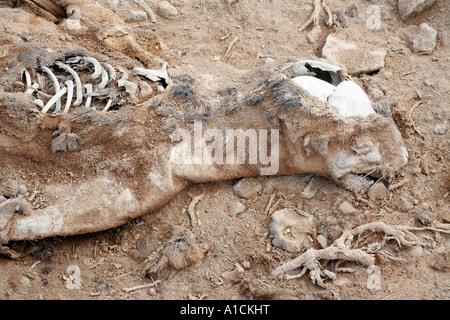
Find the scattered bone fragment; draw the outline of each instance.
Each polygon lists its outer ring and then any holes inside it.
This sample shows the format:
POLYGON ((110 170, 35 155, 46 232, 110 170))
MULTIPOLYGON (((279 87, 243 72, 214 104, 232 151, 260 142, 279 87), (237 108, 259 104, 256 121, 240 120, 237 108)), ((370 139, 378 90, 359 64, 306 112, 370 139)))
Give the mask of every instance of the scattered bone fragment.
POLYGON ((115 68, 110 65, 111 64, 105 63, 103 65, 107 71, 108 73, 109 80, 112 81, 116 80, 116 73, 115 68))
POLYGON ((124 70, 122 68, 118 68, 119 72, 122 74, 121 78, 117 81, 117 85, 120 87, 124 87, 126 82, 128 81, 128 73, 124 70))
POLYGON ((242 279, 244 271, 244 268, 238 263, 235 264, 235 269, 231 271, 227 271, 222 273, 222 277, 225 279, 233 281, 238 281, 242 279))
POLYGON ((134 82, 126 81, 125 80, 124 88, 125 86, 125 91, 130 95, 131 99, 135 100, 137 96, 137 92, 138 86, 134 82))
POLYGON ((69 265, 66 270, 68 274, 68 276, 62 276, 65 281, 65 285, 67 289, 72 290, 76 289, 78 290, 82 288, 81 274, 81 270, 79 266, 77 265, 69 265))
POLYGON ((29 72, 27 71, 29 70, 24 69, 23 72, 23 76, 25 76, 25 83, 27 88, 31 86, 32 85, 31 81, 31 77, 29 72))
POLYGON ((142 67, 137 67, 133 68, 134 73, 138 75, 143 76, 152 81, 157 82, 164 80, 167 82, 169 81, 169 77, 167 71, 167 67, 168 63, 164 62, 161 68, 157 70, 141 68, 142 67))

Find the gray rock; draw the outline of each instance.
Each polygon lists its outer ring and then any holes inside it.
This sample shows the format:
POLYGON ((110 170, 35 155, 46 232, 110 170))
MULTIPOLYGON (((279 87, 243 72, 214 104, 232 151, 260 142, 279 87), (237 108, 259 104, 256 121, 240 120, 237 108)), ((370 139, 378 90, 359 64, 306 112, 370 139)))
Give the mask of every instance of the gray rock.
POLYGON ((109 8, 110 9, 115 10, 119 1, 117 0, 108 0, 106 1, 109 8))
POLYGON ((379 182, 377 182, 371 186, 368 192, 368 196, 370 200, 374 201, 378 201, 386 194, 387 190, 383 183, 379 182))
POLYGON ((246 212, 244 211, 248 208, 245 205, 238 201, 234 202, 232 202, 229 206, 229 213, 231 216, 235 216, 241 213, 246 212))
POLYGON ((340 213, 344 215, 348 215, 353 216, 359 215, 361 212, 354 208, 350 203, 346 201, 343 201, 338 204, 337 208, 340 213))
POLYGON ((142 21, 147 20, 147 13, 143 11, 131 11, 129 15, 126 20, 127 21, 142 21))
POLYGON ((242 198, 246 199, 250 199, 258 195, 258 194, 262 189, 262 187, 257 179, 247 178, 243 178, 233 186, 233 189, 236 195, 242 198))
POLYGON ((24 195, 25 193, 26 195, 27 189, 25 185, 24 185, 20 185, 18 189, 20 194, 24 195))
POLYGON ((437 40, 437 31, 426 23, 422 23, 419 27, 414 26, 408 35, 408 45, 413 53, 417 53, 424 54, 428 54, 432 52, 436 46, 437 40))
POLYGON ((384 92, 376 88, 370 87, 368 89, 368 94, 372 100, 376 102, 377 101, 381 100, 384 96, 384 92))
POLYGON ((442 122, 444 123, 438 125, 434 127, 433 132, 438 135, 442 135, 446 133, 447 129, 447 121, 442 122))
POLYGON ((435 0, 399 0, 397 6, 398 6, 398 10, 402 18, 408 18, 413 17, 417 15, 427 8, 432 6, 435 2, 435 0))
POLYGON ((178 14, 178 10, 172 5, 167 1, 160 1, 157 6, 157 13, 161 16, 167 19, 170 19, 174 17, 178 14))
POLYGON ((387 54, 386 50, 374 48, 372 49, 365 44, 361 44, 353 41, 339 39, 330 34, 327 38, 324 46, 322 49, 322 56, 333 64, 338 65, 345 69, 350 74, 355 75, 377 71, 384 67, 385 63, 385 58, 387 54))

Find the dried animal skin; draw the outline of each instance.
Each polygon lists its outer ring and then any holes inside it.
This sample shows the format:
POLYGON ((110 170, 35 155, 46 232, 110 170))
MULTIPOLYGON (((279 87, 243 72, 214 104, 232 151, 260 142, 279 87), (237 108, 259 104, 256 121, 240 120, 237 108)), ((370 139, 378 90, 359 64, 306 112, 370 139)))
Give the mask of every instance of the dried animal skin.
MULTIPOLYGON (((76 78, 67 68, 59 67, 56 62, 66 65, 76 72, 82 85, 92 84, 90 108, 84 108, 86 101, 76 107, 72 104, 67 113, 44 114, 33 100, 49 101, 55 93, 38 90, 32 94, 5 92, 0 99, 2 114, 2 144, 15 148, 1 148, 2 155, 10 159, 11 170, 23 170, 23 159, 31 159, 41 170, 39 176, 52 178, 55 172, 67 172, 68 168, 80 178, 75 183, 55 178, 45 182, 49 195, 46 202, 26 216, 17 215, 11 221, 7 236, 12 240, 29 239, 94 232, 119 226, 132 219, 159 209, 189 185, 211 181, 217 181, 271 174, 261 172, 273 165, 273 175, 311 173, 323 176, 350 190, 365 190, 365 179, 392 178, 407 163, 407 153, 400 134, 389 112, 377 110, 364 116, 346 116, 326 101, 322 101, 293 80, 303 76, 303 83, 320 81, 336 87, 350 80, 340 68, 315 59, 297 61, 293 64, 277 63, 262 65, 245 73, 230 69, 226 77, 211 77, 217 84, 196 81, 188 76, 171 79, 172 84, 158 75, 158 82, 167 86, 148 100, 142 100, 138 90, 134 102, 126 91, 126 81, 137 84, 144 80, 156 90, 157 83, 132 73, 134 66, 156 71, 161 62, 148 64, 143 58, 133 59, 133 37, 120 21, 112 28, 105 23, 119 18, 116 14, 94 2, 66 0, 63 4, 78 5, 91 23, 90 28, 105 47, 109 41, 119 49, 108 58, 101 54, 75 48, 67 49, 60 47, 58 53, 51 54, 52 44, 47 42, 20 42, 22 53, 6 75, 0 75, 6 82, 11 72, 26 83, 44 84, 47 77, 32 79, 43 64, 52 71, 59 82, 74 81, 74 91, 79 89, 76 78), (201 163, 175 163, 171 150, 180 146, 176 136, 182 130, 190 137, 200 124, 204 133, 214 133, 219 139, 222 127, 232 129, 234 134, 257 132, 255 145, 268 149, 262 162, 255 164, 248 161, 250 157, 241 157, 224 147, 222 163, 198 157, 201 163), (70 131, 51 134, 61 121, 67 121, 70 131), (96 65, 84 60, 90 57, 98 61, 97 79, 91 79, 96 65), (101 75, 105 70, 109 81, 105 88, 100 90, 101 75), (31 80, 23 77, 23 69, 29 70, 31 80), (17 144, 18 132, 26 143, 17 144), (243 163, 226 163, 227 157, 243 163), (115 169, 126 166, 126 175, 115 169), (223 89, 218 95, 211 87, 223 89), (116 167, 102 165, 106 163, 117 163, 116 167)), ((54 28, 54 24, 38 21, 37 29, 54 28)), ((210 147, 212 140, 203 135, 199 145, 210 147)), ((23 176, 33 176, 28 171, 23 176)))
MULTIPOLYGON (((241 107, 233 114, 207 116, 207 112, 198 117, 194 112, 200 110, 208 111, 209 97, 201 95, 201 88, 188 83, 176 83, 167 87, 163 93, 134 109, 120 109, 106 117, 110 113, 76 108, 65 115, 70 127, 77 128, 76 134, 69 132, 63 133, 53 139, 52 146, 36 144, 36 149, 53 150, 55 156, 71 153, 88 153, 95 146, 109 145, 120 146, 128 154, 138 151, 144 156, 136 157, 124 156, 122 162, 129 163, 134 179, 142 179, 143 183, 136 185, 131 184, 111 168, 103 168, 100 175, 88 177, 54 199, 59 199, 13 225, 8 234, 10 239, 19 239, 74 234, 98 231, 117 226, 135 217, 155 210, 168 201, 189 184, 259 175, 255 170, 255 166, 245 162, 241 165, 216 164, 209 162, 202 162, 194 165, 174 163, 170 154, 172 148, 177 146, 176 140, 167 139, 161 132, 162 128, 149 122, 135 119, 150 119, 165 108, 169 115, 184 112, 184 118, 194 120, 182 123, 180 117, 168 117, 179 126, 183 125, 187 133, 193 133, 196 119, 202 119, 203 131, 223 127, 224 123, 229 123, 229 128, 247 128, 250 122, 254 131, 280 129, 279 153, 286 156, 280 157, 278 174, 313 173, 327 177, 344 187, 354 191, 365 191, 373 181, 369 177, 390 177, 407 163, 407 154, 400 135, 389 113, 371 113, 364 117, 344 116, 326 102, 321 102, 296 83, 292 77, 303 77, 308 81, 326 81, 321 79, 341 79, 337 86, 346 81, 341 75, 341 70, 310 61, 307 66, 315 66, 304 74, 295 67, 293 73, 284 65, 273 65, 254 70, 250 86, 248 76, 234 79, 241 96, 246 97, 257 92, 265 98, 254 104, 246 105, 244 100, 241 107), (148 136, 154 137, 155 148, 151 156, 147 155, 146 141, 148 136), (101 193, 104 200, 99 204, 92 195, 101 193), (64 206, 68 202, 76 204, 77 210, 64 206), (327 70, 325 74, 319 75, 322 69, 327 70)), ((124 87, 115 87, 124 91, 129 74, 116 67, 124 87)), ((118 157, 104 152, 102 162, 118 157)), ((170 260, 161 257, 161 262, 164 266, 170 260)), ((19 148, 17 154, 28 152, 19 148)), ((29 131, 37 134, 40 128, 29 131)), ((104 101, 111 106, 111 98, 104 101)))
POLYGON ((168 268, 178 270, 185 268, 190 265, 199 261, 203 258, 204 254, 197 243, 195 235, 189 229, 185 230, 177 229, 175 234, 168 242, 161 254, 147 262, 146 266, 144 268, 143 273, 147 276, 157 275, 168 268))

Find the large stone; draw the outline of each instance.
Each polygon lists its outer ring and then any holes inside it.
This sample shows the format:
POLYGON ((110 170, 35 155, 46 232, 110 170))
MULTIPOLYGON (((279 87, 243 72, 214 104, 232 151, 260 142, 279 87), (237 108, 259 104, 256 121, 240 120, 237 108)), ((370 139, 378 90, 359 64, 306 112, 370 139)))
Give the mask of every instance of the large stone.
POLYGON ((339 39, 332 35, 328 35, 326 42, 322 50, 322 56, 332 63, 340 66, 350 74, 355 75, 377 71, 384 67, 386 54, 388 53, 383 49, 368 49, 366 44, 365 46, 353 41, 339 39))
POLYGON ((178 10, 172 5, 167 1, 160 1, 157 6, 157 13, 161 16, 167 19, 170 19, 174 17, 178 14, 178 10))
POLYGON ((426 23, 422 23, 419 27, 415 26, 414 25, 408 35, 408 45, 413 53, 417 53, 424 54, 428 54, 432 52, 436 46, 437 40, 436 41, 437 35, 437 31, 426 23))
POLYGON ((312 235, 316 233, 312 215, 300 215, 294 209, 286 208, 277 211, 272 214, 269 229, 270 234, 274 236, 272 243, 275 247, 281 248, 289 252, 302 252, 312 247, 313 243, 312 235))
POLYGON ((431 6, 435 3, 435 0, 399 0, 398 3, 398 10, 402 18, 406 18, 413 17, 417 15, 423 11, 425 9, 431 6))
POLYGON ((233 191, 234 189, 235 194, 242 198, 246 199, 250 199, 255 197, 259 195, 257 194, 262 191, 262 187, 258 179, 248 178, 243 178, 233 186, 233 191))

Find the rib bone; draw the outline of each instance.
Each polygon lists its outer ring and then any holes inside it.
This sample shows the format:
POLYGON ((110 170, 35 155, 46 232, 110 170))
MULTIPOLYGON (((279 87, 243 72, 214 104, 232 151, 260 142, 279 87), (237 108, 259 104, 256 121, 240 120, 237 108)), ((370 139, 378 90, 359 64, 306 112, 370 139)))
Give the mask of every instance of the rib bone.
MULTIPOLYGON (((51 98, 42 110, 43 113, 45 113, 52 107, 54 103, 58 101, 60 102, 61 97, 67 92, 67 88, 66 87, 62 87, 64 88, 60 90, 60 91, 51 98)), ((55 111, 56 113, 56 110, 55 111)))
POLYGON ((93 97, 89 94, 92 93, 92 84, 85 84, 84 87, 86 90, 86 97, 87 95, 86 101, 85 108, 89 108, 91 103, 92 98, 93 97))
MULTIPOLYGON (((48 67, 44 66, 42 66, 43 71, 47 73, 50 77, 54 84, 55 90, 55 95, 52 97, 56 97, 59 96, 59 97, 56 101, 56 105, 55 112, 59 112, 61 109, 61 101, 60 99, 62 95, 59 95, 60 90, 61 90, 59 82, 57 78, 54 74, 48 67)), ((49 103, 51 101, 50 99, 49 103)))
POLYGON ((97 79, 102 73, 103 68, 102 67, 98 60, 95 60, 97 59, 90 57, 86 57, 88 58, 84 58, 85 61, 94 65, 95 70, 93 74, 91 76, 92 79, 97 79))
POLYGON ((109 81, 108 74, 106 70, 102 68, 102 72, 101 77, 102 75, 102 80, 98 87, 99 90, 104 89, 107 85, 109 81))
POLYGON ((60 62, 56 62, 55 64, 72 75, 75 81, 75 82, 77 89, 77 93, 75 103, 74 101, 73 106, 78 106, 82 103, 83 97, 83 88, 81 80, 77 73, 69 66, 65 64, 60 62))
POLYGON ((69 80, 65 82, 65 84, 67 88, 67 96, 66 105, 64 109, 63 113, 67 113, 69 110, 73 96, 73 81, 71 80, 69 80))

